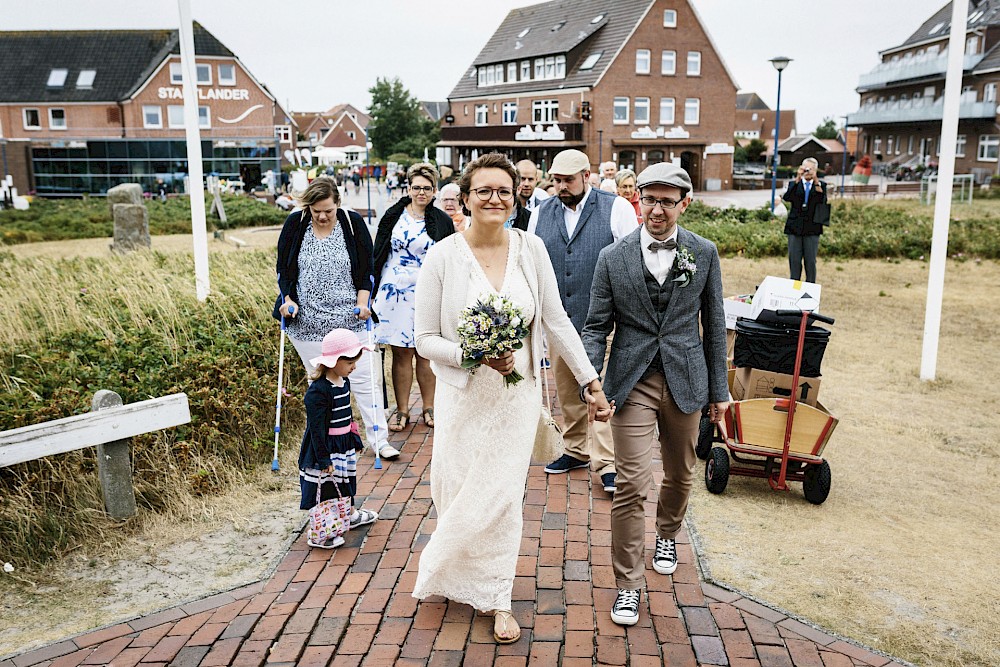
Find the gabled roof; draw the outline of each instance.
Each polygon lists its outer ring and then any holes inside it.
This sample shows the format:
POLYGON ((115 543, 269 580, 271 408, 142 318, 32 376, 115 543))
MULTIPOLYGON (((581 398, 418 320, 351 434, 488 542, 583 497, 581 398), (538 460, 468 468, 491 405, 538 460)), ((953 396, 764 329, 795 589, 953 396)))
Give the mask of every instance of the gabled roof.
POLYGON ((336 119, 343 113, 347 113, 354 114, 363 130, 371 121, 373 117, 348 103, 342 103, 332 107, 323 114, 329 118, 336 119))
POLYGON ((527 92, 557 88, 592 87, 601 77, 655 0, 553 0, 545 3, 511 10, 449 95, 449 99, 512 91, 527 92), (566 54, 573 49, 579 49, 579 57, 573 62, 567 62, 566 78, 501 84, 485 90, 478 87, 476 65, 528 59, 536 56, 566 54), (602 53, 592 69, 581 71, 579 67, 589 54, 602 53), (557 31, 551 29, 565 22, 557 31))
MULTIPOLYGON (((77 102, 118 101, 126 98, 147 79, 167 56, 180 53, 177 30, 88 30, 84 31, 3 31, 0 36, 0 102, 77 102), (50 88, 47 83, 52 69, 68 70, 64 85, 50 88), (77 79, 82 70, 96 70, 92 86, 88 88, 76 88, 77 79)), ((195 51, 197 55, 235 57, 233 53, 200 24, 194 23, 195 51)))
POLYGON ((794 153, 804 146, 809 143, 814 143, 825 151, 837 151, 842 149, 842 144, 836 140, 822 140, 809 133, 808 135, 793 135, 779 143, 778 148, 778 152, 790 152, 794 153), (828 145, 827 141, 831 142, 828 145))
MULTIPOLYGON (((940 39, 947 40, 951 27, 952 4, 949 2, 937 11, 900 45, 881 51, 885 53, 904 48, 918 43, 940 39)), ((979 2, 970 2, 968 13, 969 21, 966 30, 1000 26, 1000 0, 979 0, 979 2)))
POLYGON ((738 93, 736 97, 736 109, 741 110, 770 110, 766 103, 760 98, 758 94, 754 92, 755 93, 738 93))
POLYGON ((420 103, 423 110, 431 120, 436 122, 441 120, 442 117, 447 114, 449 106, 448 101, 421 101, 420 103))

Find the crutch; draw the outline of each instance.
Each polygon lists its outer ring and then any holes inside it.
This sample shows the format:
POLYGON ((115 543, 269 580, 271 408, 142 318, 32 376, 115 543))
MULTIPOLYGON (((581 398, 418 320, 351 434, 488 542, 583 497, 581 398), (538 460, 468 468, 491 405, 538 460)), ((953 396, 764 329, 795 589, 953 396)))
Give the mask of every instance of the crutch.
MULTIPOLYGON (((368 339, 368 347, 373 349, 368 351, 370 380, 373 384, 371 388, 372 406, 372 415, 377 415, 377 397, 375 384, 374 363, 373 323, 371 314, 369 316, 366 321, 366 327, 368 339)), ((374 440, 373 447, 375 454, 375 459, 374 468, 380 470, 383 468, 380 454, 379 437, 379 426, 376 418, 372 426, 374 433, 374 440)), ((369 295, 368 304, 369 314, 371 313, 372 295, 370 290, 369 295)), ((370 275, 370 281, 373 289, 374 287, 374 276, 370 275)), ((360 308, 354 308, 355 315, 360 313, 360 308)), ((384 385, 384 374, 381 379, 384 385)))
MULTIPOLYGON (((273 457, 271 469, 274 473, 279 471, 278 451, 280 431, 280 421, 282 401, 284 352, 285 345, 286 331, 285 319, 283 315, 280 320, 279 368, 278 375, 275 422, 274 431, 274 442, 273 457)), ((295 310, 294 306, 289 306, 289 313, 294 314, 295 310)))

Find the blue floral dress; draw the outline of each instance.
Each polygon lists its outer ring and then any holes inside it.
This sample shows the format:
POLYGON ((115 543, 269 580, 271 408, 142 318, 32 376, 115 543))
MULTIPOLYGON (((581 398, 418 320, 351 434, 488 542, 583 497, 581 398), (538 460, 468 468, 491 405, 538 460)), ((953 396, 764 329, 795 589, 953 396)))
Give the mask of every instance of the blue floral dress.
POLYGON ((373 309, 379 319, 376 335, 376 342, 399 347, 415 348, 414 329, 415 289, 418 273, 427 251, 434 243, 426 231, 424 219, 415 220, 405 208, 392 232, 389 257, 383 270, 379 289, 373 301, 373 309))

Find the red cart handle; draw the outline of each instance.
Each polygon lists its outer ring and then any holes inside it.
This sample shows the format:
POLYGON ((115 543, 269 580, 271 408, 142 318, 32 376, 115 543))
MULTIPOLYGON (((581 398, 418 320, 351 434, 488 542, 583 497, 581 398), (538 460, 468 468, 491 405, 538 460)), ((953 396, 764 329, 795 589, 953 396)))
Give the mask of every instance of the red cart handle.
POLYGON ((815 312, 790 309, 780 309, 775 311, 777 316, 786 316, 799 317, 805 312, 810 320, 817 320, 832 325, 835 323, 835 319, 815 312))

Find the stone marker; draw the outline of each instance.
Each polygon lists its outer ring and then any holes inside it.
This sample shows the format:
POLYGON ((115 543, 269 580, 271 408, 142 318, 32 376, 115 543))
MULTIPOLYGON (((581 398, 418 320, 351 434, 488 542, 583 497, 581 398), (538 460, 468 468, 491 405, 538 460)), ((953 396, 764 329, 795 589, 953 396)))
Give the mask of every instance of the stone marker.
POLYGON ((149 248, 151 243, 148 220, 148 212, 144 205, 122 204, 113 205, 114 231, 112 250, 116 252, 126 252, 142 248, 149 248))
MULTIPOLYGON (((113 519, 122 520, 132 517, 136 512, 136 504, 133 486, 130 458, 130 440, 126 438, 97 445, 98 472, 106 510, 113 519)), ((122 406, 122 399, 117 393, 106 390, 100 390, 95 393, 92 403, 92 412, 122 406)))
POLYGON ((133 183, 127 183, 115 186, 109 189, 107 193, 107 200, 113 216, 114 204, 122 204, 143 205, 143 191, 141 185, 133 183))

